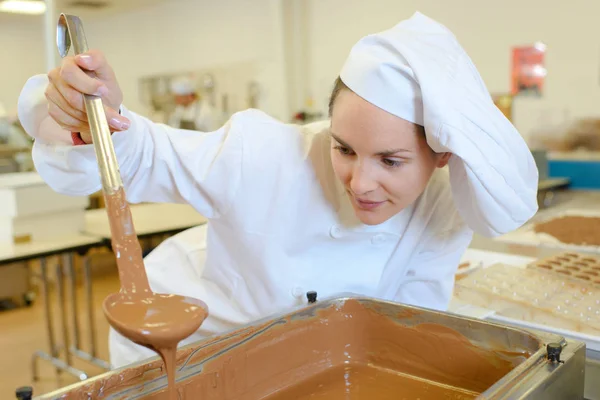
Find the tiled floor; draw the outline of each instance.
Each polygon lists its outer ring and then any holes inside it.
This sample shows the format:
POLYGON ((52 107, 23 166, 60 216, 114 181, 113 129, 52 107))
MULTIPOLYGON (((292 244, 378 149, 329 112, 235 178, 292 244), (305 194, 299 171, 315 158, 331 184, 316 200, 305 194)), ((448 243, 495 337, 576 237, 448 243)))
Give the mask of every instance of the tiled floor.
MULTIPOLYGON (((44 301, 39 297, 31 307, 23 307, 8 311, 0 312, 0 373, 0 399, 15 399, 14 390, 20 386, 33 386, 35 395, 43 394, 68 385, 77 382, 76 378, 63 372, 58 380, 54 367, 48 362, 44 360, 38 360, 40 378, 39 382, 33 382, 31 365, 33 353, 37 350, 49 351, 44 314, 44 301)), ((108 294, 118 290, 119 286, 117 273, 113 273, 94 278, 94 309, 97 328, 98 356, 104 360, 108 360, 108 325, 101 309, 102 301, 108 294)), ((89 330, 86 325, 87 317, 86 311, 80 308, 78 313, 81 326, 82 346, 85 350, 89 349, 89 330)), ((78 359, 74 366, 83 370, 90 376, 103 372, 100 368, 78 359)), ((57 307, 52 308, 56 327, 59 321, 57 307)), ((78 293, 78 299, 83 302, 84 296, 80 287, 78 293)))

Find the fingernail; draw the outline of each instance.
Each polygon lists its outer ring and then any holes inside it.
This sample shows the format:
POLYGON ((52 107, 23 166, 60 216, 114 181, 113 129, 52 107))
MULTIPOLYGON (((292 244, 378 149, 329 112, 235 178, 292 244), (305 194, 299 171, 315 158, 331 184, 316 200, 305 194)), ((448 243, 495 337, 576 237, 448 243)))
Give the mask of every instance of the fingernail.
POLYGON ((108 94, 109 91, 107 87, 103 85, 101 86, 100 86, 94 94, 96 96, 102 97, 108 94))
POLYGON ((126 120, 117 118, 118 117, 114 117, 110 119, 110 125, 114 128, 121 130, 125 130, 129 128, 130 126, 130 122, 126 120))
POLYGON ((86 54, 81 54, 77 56, 79 60, 80 60, 87 66, 89 66, 92 60, 92 58, 90 55, 86 54))

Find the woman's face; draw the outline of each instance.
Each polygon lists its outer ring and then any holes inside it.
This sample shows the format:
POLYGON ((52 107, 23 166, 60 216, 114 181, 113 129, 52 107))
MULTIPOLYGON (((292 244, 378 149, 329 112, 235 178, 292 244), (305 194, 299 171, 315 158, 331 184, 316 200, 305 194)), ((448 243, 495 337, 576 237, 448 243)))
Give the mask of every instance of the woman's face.
POLYGON ((331 118, 331 156, 333 167, 338 178, 344 185, 357 216, 363 224, 376 225, 384 222, 415 201, 425 189, 435 169, 447 165, 450 153, 435 154, 426 142, 423 128, 389 113, 373 105, 349 90, 342 90, 335 100, 331 118))

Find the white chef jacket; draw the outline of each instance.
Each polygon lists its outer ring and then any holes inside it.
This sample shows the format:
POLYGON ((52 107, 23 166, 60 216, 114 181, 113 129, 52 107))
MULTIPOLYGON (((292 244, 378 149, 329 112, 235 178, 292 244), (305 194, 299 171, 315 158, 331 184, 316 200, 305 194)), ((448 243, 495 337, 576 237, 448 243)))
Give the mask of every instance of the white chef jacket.
MULTIPOLYGON (((441 310, 446 309, 451 298, 455 272, 461 256, 471 240, 473 231, 466 224, 455 206, 447 169, 437 169, 423 193, 416 202, 382 224, 374 226, 362 225, 357 219, 341 184, 336 178, 331 164, 328 121, 302 126, 284 124, 255 109, 237 113, 219 130, 204 133, 179 130, 153 122, 122 107, 122 114, 131 120, 130 130, 113 134, 113 141, 128 200, 132 202, 165 202, 188 203, 209 219, 205 239, 199 236, 198 247, 191 245, 190 236, 204 232, 200 228, 170 240, 147 258, 148 275, 153 290, 197 297, 205 301, 211 313, 198 333, 181 343, 186 343, 304 303, 306 291, 317 291, 319 298, 350 292, 441 310)), ((27 82, 19 100, 19 114, 25 130, 35 138, 33 157, 38 172, 55 191, 70 195, 88 195, 102 189, 92 145, 72 146, 69 132, 64 131, 48 116, 44 93, 47 77, 40 74, 27 82)), ((111 332, 111 364, 119 366, 154 355, 111 332)), ((535 195, 531 199, 521 196, 513 201, 527 204, 535 212, 535 195)), ((491 148, 490 157, 508 148, 491 148)), ((485 202, 479 197, 478 212, 485 208, 485 202)), ((498 164, 496 172, 503 174, 502 166, 498 164)), ((511 223, 516 228, 526 220, 511 223)), ((506 168, 512 174, 514 165, 506 168)), ((517 140, 509 136, 504 141, 517 140)))

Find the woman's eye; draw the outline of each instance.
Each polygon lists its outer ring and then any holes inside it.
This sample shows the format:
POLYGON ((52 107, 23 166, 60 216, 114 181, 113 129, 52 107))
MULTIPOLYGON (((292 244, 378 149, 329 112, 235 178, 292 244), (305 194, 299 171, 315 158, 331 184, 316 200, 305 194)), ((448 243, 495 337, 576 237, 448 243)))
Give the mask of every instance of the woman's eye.
POLYGON ((340 154, 345 155, 350 155, 352 154, 352 150, 346 147, 339 145, 337 146, 335 146, 335 148, 340 154))
POLYGON ((400 161, 391 159, 383 159, 384 166, 385 165, 389 167, 398 167, 402 164, 400 161))

